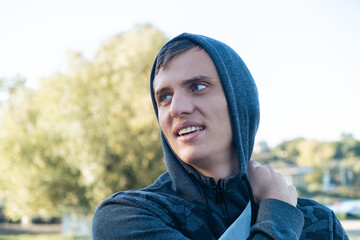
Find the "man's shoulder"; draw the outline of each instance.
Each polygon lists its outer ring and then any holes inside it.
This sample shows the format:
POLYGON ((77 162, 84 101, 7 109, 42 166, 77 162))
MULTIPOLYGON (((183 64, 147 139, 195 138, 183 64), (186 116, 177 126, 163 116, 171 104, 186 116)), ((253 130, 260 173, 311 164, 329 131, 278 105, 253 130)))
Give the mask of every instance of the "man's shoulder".
POLYGON ((122 191, 113 194, 104 200, 96 209, 94 217, 94 221, 97 221, 99 219, 112 218, 109 216, 114 216, 122 213, 122 216, 128 215, 132 215, 148 213, 155 213, 159 212, 161 208, 160 206, 171 205, 169 201, 170 190, 167 188, 168 180, 167 173, 163 173, 152 185, 142 189, 122 191))
POLYGON ((94 239, 114 239, 118 237, 125 240, 129 234, 136 234, 127 232, 131 229, 146 229, 152 224, 156 224, 170 226, 176 229, 176 222, 173 216, 174 209, 176 205, 174 202, 177 197, 169 188, 171 185, 170 176, 169 178, 167 172, 161 176, 151 185, 143 189, 123 191, 115 193, 103 201, 96 209, 93 220, 93 233, 94 239))
POLYGON ((155 200, 155 202, 160 200, 164 200, 163 197, 167 197, 174 193, 171 187, 171 179, 168 172, 163 173, 154 183, 146 187, 141 189, 121 191, 117 192, 113 194, 103 201, 101 205, 108 204, 126 204, 132 203, 132 205, 140 204, 145 203, 149 203, 149 200, 155 200))
POLYGON ((303 198, 298 198, 298 201, 297 208, 303 212, 304 216, 309 218, 314 219, 328 218, 328 217, 333 215, 333 211, 324 205, 311 199, 303 198))
POLYGON ((319 224, 319 221, 322 224, 330 224, 330 220, 332 219, 334 214, 333 214, 332 210, 327 207, 326 206, 315 201, 311 199, 303 198, 299 198, 298 201, 297 208, 303 213, 305 220, 305 224, 304 228, 311 226, 315 224, 319 224))
POLYGON ((189 204, 177 193, 172 189, 172 181, 170 177, 168 172, 165 172, 152 184, 142 189, 122 191, 113 194, 103 201, 97 208, 97 212, 101 209, 111 209, 115 208, 119 209, 138 208, 150 210, 150 211, 157 208, 168 209, 169 212, 175 206, 183 205, 185 206, 189 204))
POLYGON ((313 200, 304 198, 299 198, 297 208, 303 213, 304 217, 304 225, 302 235, 303 238, 308 239, 320 239, 320 237, 336 236, 340 237, 336 239, 347 239, 346 234, 345 236, 342 228, 340 224, 333 211, 324 205, 317 202, 313 200))

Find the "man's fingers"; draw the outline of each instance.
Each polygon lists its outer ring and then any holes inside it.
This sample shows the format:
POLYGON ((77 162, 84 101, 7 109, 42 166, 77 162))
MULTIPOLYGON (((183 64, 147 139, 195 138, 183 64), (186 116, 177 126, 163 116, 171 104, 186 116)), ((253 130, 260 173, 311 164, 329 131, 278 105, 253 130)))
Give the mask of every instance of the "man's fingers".
POLYGON ((261 164, 254 160, 251 160, 249 164, 249 167, 255 168, 261 166, 261 164))
POLYGON ((296 188, 292 185, 288 185, 285 180, 283 176, 279 173, 273 170, 270 165, 262 165, 256 161, 253 160, 249 162, 248 174, 250 185, 251 185, 255 201, 255 202, 259 202, 264 199, 271 198, 280 200, 288 203, 296 207, 297 201, 297 195, 296 188))

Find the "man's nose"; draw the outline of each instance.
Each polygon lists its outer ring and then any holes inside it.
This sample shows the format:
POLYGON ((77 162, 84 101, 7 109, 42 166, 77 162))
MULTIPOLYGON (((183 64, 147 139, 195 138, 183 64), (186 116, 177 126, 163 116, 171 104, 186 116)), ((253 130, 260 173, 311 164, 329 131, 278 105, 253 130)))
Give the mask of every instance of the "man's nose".
POLYGON ((171 116, 175 118, 182 117, 187 114, 191 114, 194 110, 194 104, 191 98, 190 97, 183 94, 177 93, 179 94, 174 94, 171 101, 171 105, 170 112, 171 116))

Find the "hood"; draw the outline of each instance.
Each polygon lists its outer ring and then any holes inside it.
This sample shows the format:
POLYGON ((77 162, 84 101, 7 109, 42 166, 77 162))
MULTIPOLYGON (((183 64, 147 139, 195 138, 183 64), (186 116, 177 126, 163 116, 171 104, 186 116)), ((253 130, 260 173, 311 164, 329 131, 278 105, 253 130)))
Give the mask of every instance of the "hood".
MULTIPOLYGON (((217 40, 204 36, 186 33, 183 33, 169 41, 165 46, 171 42, 180 39, 187 39, 192 41, 200 46, 208 53, 215 65, 224 91, 228 106, 232 129, 234 142, 236 147, 239 164, 239 174, 243 175, 247 175, 247 168, 252 154, 255 137, 258 128, 260 116, 257 87, 248 69, 238 54, 231 48, 225 44, 217 40)), ((193 171, 189 170, 191 167, 180 160, 172 150, 163 132, 161 132, 161 137, 166 167, 172 179, 174 190, 188 198, 197 201, 202 202, 201 197, 198 193, 198 189, 194 184, 192 175, 193 171)), ((156 116, 158 117, 158 111, 153 89, 153 81, 155 77, 155 68, 156 58, 151 72, 150 83, 151 96, 156 116)))

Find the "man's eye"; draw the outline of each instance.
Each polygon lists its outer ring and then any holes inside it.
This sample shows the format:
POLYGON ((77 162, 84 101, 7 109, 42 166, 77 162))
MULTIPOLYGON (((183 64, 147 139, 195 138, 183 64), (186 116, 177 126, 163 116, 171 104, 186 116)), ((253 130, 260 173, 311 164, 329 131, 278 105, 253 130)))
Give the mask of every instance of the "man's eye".
POLYGON ((165 95, 161 96, 160 100, 161 102, 166 101, 170 99, 171 99, 172 96, 167 94, 168 95, 165 95))
POLYGON ((198 91, 203 89, 207 87, 206 85, 202 84, 196 84, 193 88, 194 91, 198 91))

